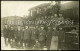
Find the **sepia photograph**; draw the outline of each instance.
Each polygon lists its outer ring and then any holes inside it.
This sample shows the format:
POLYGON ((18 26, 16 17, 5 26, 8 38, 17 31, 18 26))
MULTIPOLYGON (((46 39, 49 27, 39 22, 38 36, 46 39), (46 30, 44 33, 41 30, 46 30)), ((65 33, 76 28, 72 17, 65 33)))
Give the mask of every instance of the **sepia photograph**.
POLYGON ((56 1, 1 1, 1 50, 79 50, 79 1, 58 1, 54 0, 56 1))

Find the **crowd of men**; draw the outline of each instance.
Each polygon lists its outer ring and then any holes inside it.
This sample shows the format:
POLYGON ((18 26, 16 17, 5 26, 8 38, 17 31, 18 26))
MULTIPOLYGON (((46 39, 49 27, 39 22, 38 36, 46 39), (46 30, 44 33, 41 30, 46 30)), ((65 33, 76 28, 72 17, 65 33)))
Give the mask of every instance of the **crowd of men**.
POLYGON ((42 26, 38 27, 40 26, 34 26, 34 28, 31 28, 28 26, 23 27, 21 26, 16 27, 5 25, 5 27, 3 31, 3 35, 5 39, 5 44, 7 44, 7 42, 12 45, 15 45, 16 48, 22 48, 33 50, 31 49, 36 50, 47 48, 47 50, 53 50, 62 49, 63 44, 64 40, 64 36, 65 34, 62 28, 60 26, 59 28, 53 27, 48 26, 46 31, 44 28, 44 26, 42 26))

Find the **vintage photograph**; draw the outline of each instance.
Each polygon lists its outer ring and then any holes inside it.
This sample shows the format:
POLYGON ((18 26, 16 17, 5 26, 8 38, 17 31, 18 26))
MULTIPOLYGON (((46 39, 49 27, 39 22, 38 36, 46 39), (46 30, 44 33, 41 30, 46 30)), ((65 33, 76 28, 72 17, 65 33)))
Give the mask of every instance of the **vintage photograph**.
POLYGON ((1 50, 79 50, 79 1, 1 1, 1 50))

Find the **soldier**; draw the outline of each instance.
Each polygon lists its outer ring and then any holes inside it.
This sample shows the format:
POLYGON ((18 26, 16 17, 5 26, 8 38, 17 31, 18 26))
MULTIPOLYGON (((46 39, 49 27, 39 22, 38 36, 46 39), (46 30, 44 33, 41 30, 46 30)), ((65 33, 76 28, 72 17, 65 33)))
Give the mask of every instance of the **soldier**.
POLYGON ((46 35, 47 33, 46 37, 47 35, 46 45, 48 50, 50 50, 51 40, 52 36, 52 32, 51 27, 48 27, 48 29, 46 35))
POLYGON ((28 26, 25 26, 24 35, 24 41, 25 47, 29 48, 30 46, 30 44, 31 32, 28 26))
POLYGON ((52 35, 52 37, 50 50, 57 50, 58 48, 58 30, 57 32, 56 27, 53 27, 54 32, 53 30, 52 35))
POLYGON ((46 39, 46 31, 45 31, 43 26, 42 25, 40 32, 38 36, 38 40, 40 44, 40 48, 43 49, 43 46, 44 48, 46 41, 45 43, 46 39))
POLYGON ((7 42, 8 34, 8 29, 6 24, 5 27, 3 31, 4 31, 3 34, 4 32, 3 36, 4 36, 5 43, 7 46, 7 42))
POLYGON ((59 31, 59 45, 58 46, 60 47, 58 47, 60 50, 63 49, 64 42, 65 38, 64 40, 65 35, 64 37, 65 33, 60 26, 59 31))

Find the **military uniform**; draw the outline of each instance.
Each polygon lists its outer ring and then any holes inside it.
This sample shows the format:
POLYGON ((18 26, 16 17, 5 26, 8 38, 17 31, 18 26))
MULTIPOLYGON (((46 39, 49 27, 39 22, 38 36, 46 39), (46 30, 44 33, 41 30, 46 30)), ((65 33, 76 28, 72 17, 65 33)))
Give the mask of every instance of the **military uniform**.
POLYGON ((40 48, 42 49, 45 45, 46 41, 46 31, 44 30, 40 30, 40 32, 38 36, 38 40, 40 44, 40 48))

